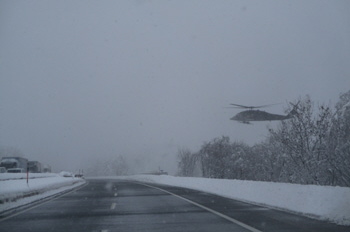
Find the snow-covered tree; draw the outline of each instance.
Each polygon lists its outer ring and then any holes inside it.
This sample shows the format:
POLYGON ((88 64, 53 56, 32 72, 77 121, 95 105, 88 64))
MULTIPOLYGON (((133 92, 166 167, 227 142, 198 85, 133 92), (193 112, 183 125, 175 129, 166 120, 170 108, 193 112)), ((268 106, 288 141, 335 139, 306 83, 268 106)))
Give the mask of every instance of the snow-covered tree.
POLYGON ((332 124, 328 139, 327 160, 331 166, 327 170, 330 176, 329 180, 329 184, 334 185, 346 186, 350 186, 350 121, 350 91, 340 95, 340 99, 336 105, 336 112, 333 117, 332 124))
POLYGON ((261 143, 254 145, 252 148, 253 157, 250 163, 254 165, 251 170, 252 180, 268 181, 279 182, 279 181, 288 182, 285 166, 288 163, 286 155, 283 153, 282 148, 278 141, 274 136, 269 136, 267 140, 261 143))
POLYGON ((216 138, 209 142, 203 144, 199 152, 199 155, 201 163, 202 172, 204 177, 217 178, 225 178, 225 172, 226 164, 225 162, 232 153, 231 145, 228 136, 223 136, 220 138, 216 138))
POLYGON ((179 161, 178 164, 178 175, 183 176, 193 176, 197 159, 197 158, 196 154, 191 153, 191 151, 187 149, 179 149, 178 154, 177 153, 179 161))
POLYGON ((201 164, 202 173, 204 177, 217 178, 242 179, 246 179, 248 172, 249 174, 247 158, 249 153, 249 146, 238 142, 230 143, 230 139, 226 136, 221 136, 223 137, 216 138, 209 142, 204 143, 201 148, 198 154, 201 164))
POLYGON ((303 99, 299 99, 298 103, 294 104, 296 113, 292 119, 286 120, 281 122, 280 127, 276 130, 270 130, 271 134, 281 146, 281 154, 286 155, 287 157, 288 166, 284 165, 287 170, 290 182, 309 184, 320 184, 324 182, 328 175, 326 171, 328 163, 326 159, 326 153, 327 133, 329 130, 331 125, 332 113, 330 107, 321 104, 316 112, 314 109, 314 105, 309 96, 307 96, 303 99))

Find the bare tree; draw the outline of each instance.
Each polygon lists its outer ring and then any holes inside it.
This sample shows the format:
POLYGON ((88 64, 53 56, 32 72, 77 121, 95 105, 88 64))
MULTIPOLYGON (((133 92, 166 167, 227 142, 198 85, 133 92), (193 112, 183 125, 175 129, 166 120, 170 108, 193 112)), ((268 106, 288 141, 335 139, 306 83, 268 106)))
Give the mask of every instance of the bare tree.
POLYGON ((197 159, 197 158, 196 154, 191 153, 191 151, 183 148, 178 150, 178 154, 177 155, 179 160, 178 165, 178 175, 183 176, 193 176, 197 159))

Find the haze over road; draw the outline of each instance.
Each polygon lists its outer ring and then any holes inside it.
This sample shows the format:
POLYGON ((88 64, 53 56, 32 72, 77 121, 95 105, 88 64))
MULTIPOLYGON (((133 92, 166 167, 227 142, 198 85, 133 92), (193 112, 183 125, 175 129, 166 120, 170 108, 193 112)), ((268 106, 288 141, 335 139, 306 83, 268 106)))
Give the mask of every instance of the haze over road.
POLYGON ((348 231, 349 227, 343 227, 290 214, 205 193, 187 189, 166 186, 151 186, 118 180, 98 179, 100 180, 90 180, 88 185, 74 192, 32 208, 22 213, 6 219, 1 219, 1 231, 46 231, 126 231, 256 231, 318 231, 348 231))

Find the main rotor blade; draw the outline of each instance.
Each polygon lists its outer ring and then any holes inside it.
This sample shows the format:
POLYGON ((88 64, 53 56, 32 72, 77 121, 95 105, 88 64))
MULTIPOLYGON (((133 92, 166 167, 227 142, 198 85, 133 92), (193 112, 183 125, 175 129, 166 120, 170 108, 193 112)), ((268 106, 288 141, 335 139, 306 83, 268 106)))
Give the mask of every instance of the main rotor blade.
POLYGON ((256 108, 253 106, 247 106, 236 104, 231 103, 230 105, 236 106, 234 107, 236 108, 256 108))
POLYGON ((241 109, 244 107, 232 106, 228 106, 230 107, 225 107, 223 108, 234 109, 241 109))
POLYGON ((270 104, 259 106, 255 107, 257 108, 260 108, 267 107, 275 105, 281 104, 283 103, 273 103, 275 104, 270 104))
POLYGON ((231 103, 230 105, 236 106, 234 107, 237 108, 244 108, 249 109, 258 108, 262 108, 274 105, 281 104, 281 103, 270 104, 266 105, 256 106, 247 106, 236 104, 231 103))

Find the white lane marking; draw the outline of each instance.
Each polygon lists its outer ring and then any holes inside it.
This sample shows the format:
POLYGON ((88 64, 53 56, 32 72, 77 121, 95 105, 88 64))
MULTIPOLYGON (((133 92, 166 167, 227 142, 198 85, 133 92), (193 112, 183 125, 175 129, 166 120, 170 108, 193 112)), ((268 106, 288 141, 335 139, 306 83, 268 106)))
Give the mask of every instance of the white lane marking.
POLYGON ((117 197, 119 195, 116 193, 114 193, 114 197, 117 197))
POLYGON ((111 210, 114 210, 116 207, 116 203, 112 203, 112 205, 110 207, 111 210))
POLYGON ((108 232, 108 230, 101 230, 101 232, 108 232))
POLYGON ((153 186, 142 183, 137 183, 139 184, 159 190, 172 195, 188 202, 201 208, 219 216, 225 219, 242 227, 252 232, 263 232, 246 224, 230 217, 219 212, 202 205, 198 203, 192 201, 179 195, 173 193, 163 189, 153 186))

